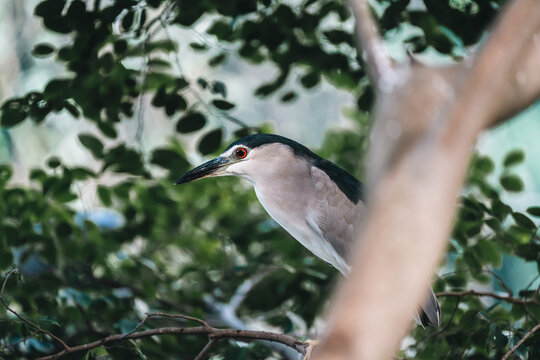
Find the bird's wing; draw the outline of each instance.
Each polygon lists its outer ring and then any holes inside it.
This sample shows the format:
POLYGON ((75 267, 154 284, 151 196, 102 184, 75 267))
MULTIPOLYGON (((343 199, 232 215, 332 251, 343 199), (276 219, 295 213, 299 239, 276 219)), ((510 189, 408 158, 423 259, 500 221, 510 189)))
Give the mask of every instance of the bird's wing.
POLYGON ((308 206, 308 212, 307 221, 309 225, 331 244, 337 253, 343 260, 347 261, 349 251, 357 233, 356 229, 362 225, 358 222, 365 214, 366 209, 362 202, 354 203, 348 199, 334 182, 329 177, 325 172, 315 166, 311 166, 311 172, 315 194, 313 201, 308 206))
MULTIPOLYGON (((342 261, 331 264, 345 275, 347 275, 349 268, 346 263, 348 259, 349 251, 354 240, 358 235, 359 229, 362 225, 362 219, 366 217, 366 206, 360 200, 356 204, 349 200, 325 172, 314 166, 310 170, 316 195, 309 205, 306 219, 310 227, 329 243, 340 257, 342 261)), ((439 326, 441 322, 440 307, 432 289, 415 318, 421 326, 439 326)))

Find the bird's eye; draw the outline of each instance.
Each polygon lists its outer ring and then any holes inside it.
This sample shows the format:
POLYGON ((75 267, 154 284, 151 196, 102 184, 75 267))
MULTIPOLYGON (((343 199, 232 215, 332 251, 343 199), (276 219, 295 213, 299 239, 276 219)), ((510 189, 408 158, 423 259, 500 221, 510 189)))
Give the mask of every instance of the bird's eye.
POLYGON ((235 150, 235 154, 238 159, 242 159, 246 157, 247 155, 247 150, 244 148, 240 147, 235 150))

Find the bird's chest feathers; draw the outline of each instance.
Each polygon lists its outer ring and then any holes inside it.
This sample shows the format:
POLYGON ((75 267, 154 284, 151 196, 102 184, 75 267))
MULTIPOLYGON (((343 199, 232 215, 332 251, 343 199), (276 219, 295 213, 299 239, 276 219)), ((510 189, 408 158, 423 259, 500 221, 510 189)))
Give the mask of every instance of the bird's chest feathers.
POLYGON ((310 207, 313 203, 306 201, 316 195, 316 190, 310 178, 306 176, 305 178, 288 179, 286 178, 274 179, 263 187, 259 187, 255 184, 255 190, 258 198, 262 205, 272 218, 298 241, 316 256, 329 263, 343 272, 346 267, 343 260, 336 252, 330 243, 325 239, 310 225, 309 221, 311 214, 310 207))

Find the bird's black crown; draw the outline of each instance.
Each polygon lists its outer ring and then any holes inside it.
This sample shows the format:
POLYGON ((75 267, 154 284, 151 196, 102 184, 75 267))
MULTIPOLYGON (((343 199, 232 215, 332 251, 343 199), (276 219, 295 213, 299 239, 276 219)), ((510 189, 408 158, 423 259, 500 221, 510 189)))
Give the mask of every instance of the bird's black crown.
POLYGON ((328 160, 322 158, 303 145, 295 141, 279 135, 271 134, 253 134, 237 140, 230 145, 227 150, 236 145, 244 145, 252 149, 268 144, 275 143, 280 143, 289 146, 293 151, 295 155, 305 159, 318 168, 325 172, 346 196, 351 201, 355 203, 363 199, 363 187, 362 183, 349 173, 328 160))

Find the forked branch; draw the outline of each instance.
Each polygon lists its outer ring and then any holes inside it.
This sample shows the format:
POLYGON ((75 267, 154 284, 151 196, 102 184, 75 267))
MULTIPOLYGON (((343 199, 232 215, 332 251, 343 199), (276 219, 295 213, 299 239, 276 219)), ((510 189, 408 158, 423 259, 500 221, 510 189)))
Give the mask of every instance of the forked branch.
POLYGON ((374 89, 380 89, 381 86, 387 86, 391 84, 394 73, 394 69, 392 63, 385 50, 375 22, 370 13, 369 4, 364 0, 348 0, 356 20, 357 48, 360 57, 364 51, 365 53, 369 77, 374 89))

